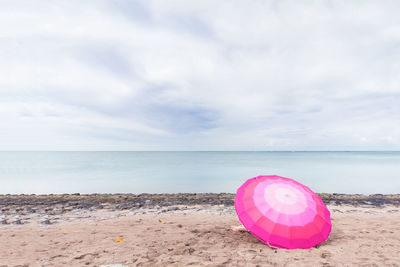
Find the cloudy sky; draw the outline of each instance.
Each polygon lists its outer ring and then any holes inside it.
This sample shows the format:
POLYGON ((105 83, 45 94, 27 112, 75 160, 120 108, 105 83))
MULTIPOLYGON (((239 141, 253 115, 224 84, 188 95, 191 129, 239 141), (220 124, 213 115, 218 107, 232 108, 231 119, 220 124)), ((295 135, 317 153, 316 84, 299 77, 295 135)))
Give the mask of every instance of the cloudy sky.
POLYGON ((2 1, 0 12, 0 150, 400 150, 400 28, 400 1, 213 1, 209 0, 193 1, 111 1, 71 1, 2 1))

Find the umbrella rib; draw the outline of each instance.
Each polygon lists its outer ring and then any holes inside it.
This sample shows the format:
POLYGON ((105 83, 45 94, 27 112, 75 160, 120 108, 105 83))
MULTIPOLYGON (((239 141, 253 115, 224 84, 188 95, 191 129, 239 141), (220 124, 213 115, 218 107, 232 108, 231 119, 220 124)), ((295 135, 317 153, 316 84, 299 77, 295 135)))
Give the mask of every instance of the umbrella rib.
POLYGON ((282 216, 280 215, 284 215, 282 213, 278 213, 278 215, 276 219, 276 221, 274 221, 274 224, 271 230, 271 231, 270 235, 274 235, 274 231, 276 226, 278 223, 277 224, 278 219, 282 216))

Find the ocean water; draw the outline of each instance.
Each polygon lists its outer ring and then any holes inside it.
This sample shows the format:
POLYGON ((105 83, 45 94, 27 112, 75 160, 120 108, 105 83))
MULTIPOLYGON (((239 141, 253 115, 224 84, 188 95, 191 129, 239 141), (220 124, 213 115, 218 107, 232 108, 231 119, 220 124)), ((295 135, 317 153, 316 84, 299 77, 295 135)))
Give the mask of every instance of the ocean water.
POLYGON ((259 175, 269 175, 274 174, 296 179, 316 192, 341 193, 383 194, 400 193, 400 152, 0 152, 0 194, 12 194, 87 193, 169 193, 190 192, 194 193, 207 192, 234 192, 247 179, 259 175))

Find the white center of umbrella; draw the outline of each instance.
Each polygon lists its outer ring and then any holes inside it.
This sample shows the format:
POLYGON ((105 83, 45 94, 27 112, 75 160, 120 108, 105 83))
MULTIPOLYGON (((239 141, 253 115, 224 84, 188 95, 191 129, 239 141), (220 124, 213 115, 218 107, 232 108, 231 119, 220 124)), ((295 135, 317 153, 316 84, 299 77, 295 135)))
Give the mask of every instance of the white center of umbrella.
MULTIPOLYGON (((293 215, 302 213, 307 207, 307 201, 305 195, 298 189, 291 185, 282 183, 275 183, 264 187, 264 201, 268 204, 266 210, 263 212, 268 213, 268 207, 272 208, 276 211, 282 213, 289 214, 293 215)), ((257 197, 256 200, 260 200, 257 197)))
POLYGON ((276 198, 279 202, 284 203, 288 205, 292 205, 292 204, 296 203, 297 199, 296 193, 286 188, 280 188, 276 190, 275 195, 276 198))

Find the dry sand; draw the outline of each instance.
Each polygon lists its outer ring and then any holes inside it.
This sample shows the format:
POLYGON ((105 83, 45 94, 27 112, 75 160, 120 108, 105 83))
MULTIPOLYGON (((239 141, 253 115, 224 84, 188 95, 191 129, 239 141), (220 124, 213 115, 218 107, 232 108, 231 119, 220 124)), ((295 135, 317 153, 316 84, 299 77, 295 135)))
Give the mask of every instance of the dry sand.
POLYGON ((54 224, 46 225, 39 221, 38 217, 32 216, 23 220, 21 225, 14 224, 0 225, 0 266, 187 266, 315 266, 400 266, 400 207, 387 205, 380 207, 357 207, 349 205, 328 205, 332 215, 333 230, 328 241, 311 250, 289 250, 273 249, 262 243, 249 233, 232 231, 231 226, 240 224, 231 206, 215 205, 213 206, 195 206, 164 209, 160 208, 143 208, 136 210, 74 210, 57 216, 54 224))

